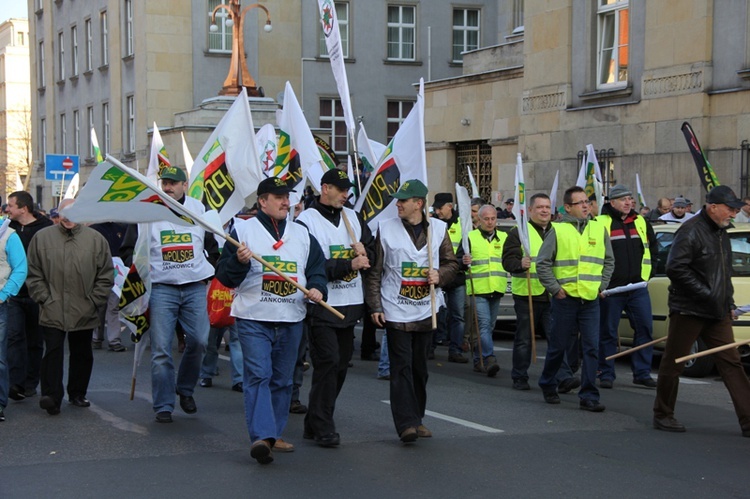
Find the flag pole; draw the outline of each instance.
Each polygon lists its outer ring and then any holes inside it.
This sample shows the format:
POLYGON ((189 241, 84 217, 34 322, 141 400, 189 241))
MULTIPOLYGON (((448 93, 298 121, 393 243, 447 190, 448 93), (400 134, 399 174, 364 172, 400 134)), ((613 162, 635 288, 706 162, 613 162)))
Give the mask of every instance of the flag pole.
POLYGON ((359 172, 359 163, 358 165, 359 156, 357 147, 356 142, 355 132, 352 130, 350 130, 350 137, 352 145, 354 152, 354 167, 353 171, 356 178, 358 193, 357 198, 362 195, 362 191, 359 172))
POLYGON ((612 360, 623 356, 628 355, 640 350, 659 343, 664 341, 668 338, 665 335, 664 337, 657 339, 651 341, 634 347, 624 351, 620 351, 620 352, 609 356, 604 359, 606 360, 612 360))
POLYGON ((536 363, 536 351, 535 330, 534 311, 533 307, 532 290, 531 280, 530 273, 530 269, 527 269, 526 275, 528 292, 528 300, 530 320, 531 349, 531 357, 532 363, 536 363))
MULTIPOLYGON (((435 285, 431 283, 429 286, 431 308, 432 328, 433 330, 437 329, 436 301, 435 294, 435 285)), ((429 270, 433 269, 433 262, 431 238, 432 233, 430 220, 427 216, 426 212, 423 211, 423 215, 428 223, 427 232, 427 239, 428 261, 429 270)))
POLYGON ((675 363, 680 363, 697 358, 703 357, 708 355, 740 346, 750 344, 750 340, 741 340, 706 350, 690 355, 675 359, 675 363))

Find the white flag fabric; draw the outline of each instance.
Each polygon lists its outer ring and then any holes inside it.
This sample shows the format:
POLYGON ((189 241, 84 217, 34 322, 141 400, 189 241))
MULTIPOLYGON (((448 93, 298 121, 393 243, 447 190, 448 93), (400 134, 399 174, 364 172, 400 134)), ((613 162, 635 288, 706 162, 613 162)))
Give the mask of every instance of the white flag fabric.
POLYGON ((104 161, 98 142, 97 136, 94 128, 92 127, 90 132, 91 138, 92 147, 94 151, 94 156, 96 160, 97 164, 104 161))
POLYGON ((584 188, 587 198, 594 194, 597 201, 598 211, 597 215, 601 214, 601 209, 603 205, 602 184, 602 176, 597 157, 592 144, 587 144, 587 153, 583 158, 576 185, 580 187, 584 188))
POLYGON ((462 237, 462 241, 461 241, 464 252, 467 255, 471 254, 468 237, 469 237, 469 232, 473 229, 471 206, 471 199, 466 188, 456 183, 455 185, 456 195, 459 217, 461 221, 462 237))
POLYGON ((79 190, 80 180, 79 173, 76 172, 67 188, 63 199, 74 199, 79 190))
MULTIPOLYGON (((150 280, 150 269, 149 258, 150 250, 149 239, 152 225, 147 223, 138 225, 138 237, 134 249, 132 262, 122 286, 119 304, 119 311, 122 321, 130 332, 132 341, 138 345, 143 335, 149 329, 149 323, 145 314, 149 305, 151 285, 150 280)), ((136 360, 140 356, 136 351, 136 360)))
POLYGON ((472 198, 480 198, 479 190, 475 181, 473 174, 472 174, 470 166, 467 165, 467 170, 470 183, 472 190, 472 198))
POLYGON ((427 185, 426 155, 424 133, 424 100, 423 79, 420 80, 417 102, 399 128, 383 154, 355 206, 355 211, 360 212, 371 229, 375 232, 380 221, 397 216, 397 211, 394 200, 390 195, 396 192, 404 181, 417 179, 427 185))
POLYGON ((256 135, 257 150, 259 154, 259 160, 264 177, 270 177, 274 176, 274 170, 277 154, 277 137, 274 125, 267 123, 261 127, 256 135))
POLYGON ((357 192, 356 183, 354 183, 354 171, 352 163, 351 155, 347 155, 347 175, 351 181, 352 179, 353 185, 349 191, 349 198, 353 195, 358 196, 359 193, 357 192))
POLYGON ((387 146, 376 141, 370 140, 368 137, 363 123, 360 123, 360 127, 357 136, 357 147, 360 158, 363 164, 363 171, 369 172, 373 172, 380 159, 384 153, 387 146))
POLYGON ((334 0, 318 0, 321 23, 332 70, 340 98, 346 124, 350 136, 353 138, 356 127, 352 111, 348 81, 345 66, 338 21, 334 3, 334 0))
POLYGON ((23 182, 21 180, 20 175, 17 170, 15 173, 15 191, 22 191, 24 190, 23 186, 23 182))
POLYGON ((190 179, 192 174, 192 169, 194 162, 193 158, 190 152, 184 136, 184 132, 181 132, 182 145, 183 157, 185 164, 188 179, 190 179))
POLYGON ((246 92, 244 87, 232 105, 220 121, 206 143, 196 157, 191 174, 189 196, 202 201, 208 210, 216 210, 223 225, 245 206, 245 199, 255 192, 260 181, 264 179, 259 163, 253 122, 246 92))
POLYGON ((526 208, 525 185, 521 153, 517 153, 517 159, 515 177, 515 193, 514 198, 515 202, 512 211, 518 227, 519 238, 526 256, 531 255, 528 228, 528 216, 526 208))
POLYGON ((636 173, 636 183, 638 200, 640 205, 639 208, 641 208, 648 205, 646 202, 645 197, 644 197, 641 185, 639 175, 640 174, 636 173))
POLYGON ((146 176, 155 183, 158 179, 159 174, 163 168, 171 166, 165 147, 158 128, 155 121, 153 124, 153 132, 148 169, 146 176))
POLYGON ((290 194, 290 201, 293 205, 299 202, 305 184, 304 180, 307 176, 314 188, 320 192, 320 179, 324 172, 320 151, 290 83, 287 81, 285 86, 283 108, 279 117, 279 135, 276 162, 276 166, 279 171, 275 176, 282 178, 298 192, 290 194))
POLYGON ((551 203, 550 202, 552 213, 553 219, 557 212, 556 204, 556 200, 557 194, 559 187, 559 169, 557 172, 549 195, 551 203))

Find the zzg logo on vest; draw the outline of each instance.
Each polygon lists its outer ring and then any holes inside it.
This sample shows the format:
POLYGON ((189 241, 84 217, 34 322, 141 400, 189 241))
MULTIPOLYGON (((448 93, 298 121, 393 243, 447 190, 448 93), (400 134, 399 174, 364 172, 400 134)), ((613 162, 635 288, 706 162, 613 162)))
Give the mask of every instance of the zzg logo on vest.
POLYGON ((420 267, 414 262, 403 262, 401 266, 401 272, 402 278, 401 287, 399 291, 399 297, 417 301, 423 299, 429 295, 429 287, 427 283, 428 267, 420 267))
MULTIPOLYGON (((264 272, 262 280, 262 291, 282 297, 286 297, 295 294, 297 290, 296 286, 288 282, 270 270, 264 268, 264 272)), ((279 271, 289 274, 297 274, 297 263, 293 261, 283 261, 277 256, 265 256, 262 258, 279 271)), ((296 276, 290 276, 291 279, 295 281, 297 280, 296 276)))
MULTIPOLYGON (((343 245, 330 245, 329 248, 331 259, 352 259, 356 257, 354 250, 343 245)), ((340 279, 341 281, 350 282, 357 277, 357 271, 353 271, 340 279)))
POLYGON ((192 243, 192 233, 178 233, 173 230, 160 231, 160 240, 162 247, 162 259, 164 262, 177 263, 184 263, 194 258, 194 251, 192 243))

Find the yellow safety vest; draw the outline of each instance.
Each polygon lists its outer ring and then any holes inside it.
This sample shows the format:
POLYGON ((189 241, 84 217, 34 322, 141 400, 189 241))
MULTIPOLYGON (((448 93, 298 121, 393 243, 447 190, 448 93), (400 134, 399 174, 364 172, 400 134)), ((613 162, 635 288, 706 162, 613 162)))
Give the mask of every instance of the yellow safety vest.
MULTIPOLYGON (((542 295, 547 292, 539 280, 536 271, 536 261, 539 250, 543 242, 543 240, 534 227, 528 223, 528 228, 531 256, 531 264, 529 269, 531 285, 531 296, 537 296, 542 295)), ((511 278, 512 292, 514 295, 525 296, 529 296, 528 282, 525 274, 514 274, 511 278)))
POLYGON ((462 241, 462 231, 460 219, 461 218, 457 218, 455 223, 452 224, 448 229, 448 234, 451 241, 454 253, 455 254, 457 253, 459 248, 462 241))
POLYGON ((466 290, 468 295, 478 294, 505 293, 507 286, 507 274, 502 265, 502 250, 508 234, 495 230, 496 237, 490 242, 483 236, 478 228, 469 232, 469 239, 471 246, 472 263, 471 268, 471 279, 467 280, 466 290))
MULTIPOLYGON (((647 232, 647 227, 645 219, 640 215, 635 218, 635 226, 643 245, 644 250, 641 265, 641 277, 643 281, 648 281, 651 275, 651 271, 652 263, 650 257, 650 249, 647 232)), ((596 220, 602 223, 607 231, 610 235, 612 219, 610 215, 601 215, 596 218, 596 220)))
POLYGON ((605 230, 602 223, 590 219, 581 235, 573 224, 567 223, 553 223, 557 245, 556 259, 553 265, 553 273, 567 295, 573 297, 591 301, 597 299, 602 278, 605 254, 605 247, 604 240, 605 230))

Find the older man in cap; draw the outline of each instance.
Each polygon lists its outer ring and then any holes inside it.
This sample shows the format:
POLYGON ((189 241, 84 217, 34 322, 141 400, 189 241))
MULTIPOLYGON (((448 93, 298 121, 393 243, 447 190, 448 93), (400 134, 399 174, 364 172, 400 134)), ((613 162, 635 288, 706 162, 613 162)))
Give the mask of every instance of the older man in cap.
MULTIPOLYGON (((386 328, 388 353, 390 360, 390 394, 391 410, 396 429, 402 442, 409 443, 433 435, 422 423, 426 407, 427 357, 433 330, 431 322, 431 286, 439 287, 452 282, 459 267, 444 222, 424 215, 428 189, 421 181, 414 179, 404 182, 392 197, 396 199, 398 217, 382 221, 379 226, 376 244, 376 257, 367 277, 365 295, 374 324, 386 328)), ((442 293, 436 289, 436 307, 443 303, 442 293)))
MULTIPOLYGON (((652 341, 652 322, 651 303, 647 283, 652 274, 652 262, 655 257, 656 241, 653 229, 648 221, 634 210, 635 202, 631 190, 619 183, 613 187, 608 195, 609 201, 602 207, 602 214, 596 219, 603 224, 608 232, 615 260, 614 270, 607 289, 611 289, 629 285, 640 285, 635 289, 611 295, 600 301, 600 322, 598 378, 601 388, 612 388, 616 377, 614 360, 605 360, 609 356, 615 354, 618 346, 618 328, 621 321, 621 313, 625 312, 634 331, 633 347, 652 341)), ((631 354, 630 358, 634 384, 650 388, 656 387, 656 383, 651 377, 652 347, 647 347, 631 354)))
MULTIPOLYGON (((700 337, 709 349, 734 342, 732 323, 736 316, 731 278, 732 268, 732 245, 726 229, 731 226, 731 220, 744 204, 727 185, 715 186, 708 194, 705 204, 699 214, 684 224, 675 234, 667 262, 667 275, 671 282, 668 306, 670 311, 668 338, 660 365, 653 414, 653 424, 656 429, 673 432, 684 432, 686 428, 673 417, 680 382, 679 377, 685 367, 685 363, 676 363, 675 359, 689 354, 695 341, 700 337)), ((750 437, 750 382, 744 371, 738 350, 733 348, 712 354, 720 375, 731 397, 743 436, 750 437)))
POLYGON ((301 224, 286 223, 290 207, 289 193, 294 191, 282 179, 271 177, 261 181, 257 189, 259 209, 256 217, 236 224, 231 236, 242 244, 240 248, 225 244, 217 269, 217 280, 236 291, 231 314, 235 317, 244 360, 243 387, 246 422, 251 443, 251 456, 261 464, 270 464, 274 459, 272 449, 281 452, 292 452, 295 446, 280 439, 287 423, 292 393, 292 377, 303 332, 303 320, 306 314, 306 299, 314 303, 322 301, 327 293, 325 257, 318 242, 301 224), (296 287, 259 263, 252 260, 253 252, 310 291, 305 295, 296 287))
POLYGON ((688 211, 688 201, 683 197, 676 197, 673 203, 671 210, 657 219, 669 223, 683 223, 692 218, 695 215, 688 211))

